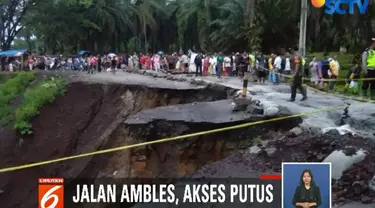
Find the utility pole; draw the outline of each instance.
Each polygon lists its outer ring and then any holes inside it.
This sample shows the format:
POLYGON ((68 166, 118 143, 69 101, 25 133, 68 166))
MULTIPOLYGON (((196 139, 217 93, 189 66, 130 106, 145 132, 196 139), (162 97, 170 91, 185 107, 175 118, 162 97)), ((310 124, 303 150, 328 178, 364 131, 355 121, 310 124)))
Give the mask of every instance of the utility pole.
POLYGON ((301 8, 300 27, 299 47, 299 52, 301 56, 305 57, 306 53, 306 27, 307 21, 308 5, 307 0, 301 0, 301 8))

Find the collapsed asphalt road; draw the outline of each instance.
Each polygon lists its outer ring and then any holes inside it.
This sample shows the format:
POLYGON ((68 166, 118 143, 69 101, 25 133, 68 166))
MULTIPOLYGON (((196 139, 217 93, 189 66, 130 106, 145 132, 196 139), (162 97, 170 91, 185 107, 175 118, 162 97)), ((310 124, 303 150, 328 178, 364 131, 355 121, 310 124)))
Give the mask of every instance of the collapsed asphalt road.
MULTIPOLYGON (((290 150, 284 146, 275 148, 276 143, 271 143, 276 139, 282 143, 287 142, 281 139, 287 137, 277 136, 273 135, 265 139, 267 146, 255 152, 249 151, 240 151, 223 160, 207 165, 194 175, 200 177, 250 177, 257 173, 280 171, 281 161, 313 161, 320 162, 335 151, 344 149, 354 145, 355 152, 366 150, 368 155, 353 168, 348 171, 338 173, 345 176, 343 179, 338 180, 334 188, 334 202, 344 207, 373 207, 373 205, 361 205, 375 202, 371 199, 375 198, 375 194, 369 191, 368 186, 362 185, 359 189, 355 184, 368 184, 375 172, 375 164, 368 164, 370 160, 375 158, 372 153, 375 146, 372 140, 363 140, 363 137, 370 138, 374 138, 374 121, 375 109, 373 104, 362 104, 364 105, 350 106, 345 110, 322 113, 305 117, 301 127, 305 132, 302 137, 297 138, 298 142, 289 141, 288 145, 290 150), (275 155, 259 154, 268 148, 278 151, 294 152, 291 155, 298 155, 296 157, 279 160, 275 160, 275 155), (324 154, 321 152, 308 150, 313 146, 316 148, 322 148, 327 150, 324 154), (362 136, 355 137, 354 143, 347 132, 362 136), (321 135, 322 132, 330 132, 318 138, 318 140, 310 134, 321 135), (325 148, 323 146, 335 142, 335 147, 325 148), (362 177, 357 175, 359 172, 367 171, 367 175, 362 177), (350 200, 360 201, 360 205, 356 202, 350 203, 350 200), (346 140, 342 138, 342 134, 346 134, 346 140), (299 151, 294 148, 299 145, 299 151), (337 128, 333 131, 328 130, 337 128), (366 170, 362 169, 365 165, 366 170), (291 145, 294 149, 290 149, 291 145)), ((302 102, 290 103, 286 101, 289 96, 289 86, 267 86, 255 85, 248 88, 252 98, 260 101, 263 103, 275 103, 281 108, 285 108, 290 112, 295 114, 334 106, 341 106, 356 103, 356 101, 340 98, 314 92, 310 94, 308 102, 302 102)), ((152 111, 140 112, 136 120, 128 120, 128 122, 142 123, 149 122, 159 115, 165 119, 178 120, 184 117, 192 122, 196 118, 199 122, 207 116, 201 116, 191 117, 190 114, 179 117, 180 114, 169 116, 161 109, 158 111, 152 111)), ((223 81, 218 81, 211 77, 206 77, 189 81, 195 83, 200 82, 213 83, 240 90, 241 86, 239 80, 233 79, 226 79, 223 81)), ((180 81, 181 75, 176 78, 169 76, 157 75, 154 72, 147 74, 156 79, 163 78, 180 81)), ((197 105, 198 112, 211 114, 212 109, 208 110, 203 106, 197 105)), ((180 106, 173 109, 184 112, 186 108, 180 106)), ((164 109, 170 113, 174 110, 164 109)), ((208 120, 215 122, 215 118, 210 120, 208 115, 208 120)), ((142 74, 146 74, 145 72, 137 72, 142 74)), ((346 160, 344 156, 341 160, 346 160)), ((352 159, 347 158, 348 162, 352 159)), ((230 117, 236 117, 235 114, 230 117)), ((220 117, 220 113, 216 114, 220 117)), ((339 161, 331 161, 335 163, 339 161)))
MULTIPOLYGON (((115 75, 108 73, 102 73, 89 76, 85 75, 80 77, 88 81, 101 83, 105 82, 128 83, 137 84, 142 83, 142 85, 164 87, 168 88, 177 86, 185 89, 196 88, 204 88, 208 83, 226 88, 241 89, 242 83, 236 78, 225 79, 220 81, 213 77, 206 77, 194 81, 191 77, 180 75, 174 76, 162 74, 148 73, 148 74, 139 70, 138 74, 120 72, 115 75)), ((341 106, 351 103, 355 103, 356 101, 339 98, 318 93, 314 93, 310 92, 308 101, 291 103, 286 101, 289 97, 289 86, 267 86, 253 85, 248 88, 253 99, 258 100, 264 104, 269 105, 277 105, 281 109, 285 109, 290 113, 300 113, 328 107, 341 106)), ((228 102, 219 101, 215 103, 204 105, 201 104, 194 106, 188 104, 189 110, 182 106, 162 108, 159 112, 155 108, 152 115, 149 111, 139 112, 138 119, 132 120, 133 124, 138 122, 144 124, 150 122, 152 116, 157 114, 156 119, 175 121, 201 122, 205 120, 215 121, 215 114, 226 117, 224 114, 217 114, 214 109, 211 113, 213 117, 208 116, 204 117, 204 112, 210 112, 210 107, 217 109, 225 109, 229 106, 228 102), (173 114, 180 111, 185 112, 190 112, 191 114, 184 115, 182 119, 178 118, 178 114, 173 114), (166 116, 165 111, 170 114, 166 116)), ((343 110, 328 112, 303 117, 303 122, 301 126, 304 138, 309 140, 301 140, 309 144, 309 141, 314 141, 316 137, 310 135, 318 135, 328 128, 335 128, 342 125, 342 119, 343 110)), ((374 122, 373 115, 375 111, 372 104, 364 104, 362 105, 349 107, 348 117, 344 121, 352 127, 343 130, 355 132, 362 136, 369 138, 373 137, 374 127, 374 122)), ((255 165, 250 165, 251 169, 246 170, 242 169, 246 163, 245 157, 233 158, 234 156, 228 157, 227 159, 216 162, 215 165, 220 164, 216 172, 220 173, 226 165, 231 170, 240 170, 230 174, 243 173, 245 177, 252 177, 257 171, 262 172, 271 171, 275 172, 280 171, 280 162, 270 157, 267 162, 258 160, 267 159, 264 154, 260 154, 256 153, 254 159, 260 166, 258 171, 255 165)), ((307 154, 303 154, 306 150, 306 146, 299 144, 301 148, 297 158, 301 161, 311 161, 306 157, 312 154, 315 159, 312 161, 321 161, 332 152, 327 152, 323 155, 318 152, 312 152, 307 154), (319 155, 319 159, 315 156, 319 155)), ((337 202, 341 202, 343 198, 358 200, 368 203, 368 197, 372 197, 372 195, 354 198, 350 194, 354 192, 349 192, 338 198, 337 202)), ((346 147, 346 145, 362 146, 364 142, 357 143, 343 143, 335 149, 329 149, 331 151, 346 147)), ((341 188, 337 186, 337 191, 348 189, 348 182, 356 182, 351 180, 343 183, 341 188)), ((275 148, 279 151, 285 151, 284 148, 277 149, 277 143, 271 143, 263 148, 275 148)), ((276 136, 265 137, 264 140, 275 140, 276 136)), ((364 145, 368 152, 373 151, 370 145, 364 145)), ((336 135, 336 139, 340 144, 340 136, 336 135)), ((364 180, 361 179, 358 183, 363 184, 364 180)), ((363 141, 362 137, 359 137, 359 141, 363 141)), ((232 155, 243 154, 239 152, 232 155)), ((323 144, 317 144, 319 148, 323 144)), ((295 151, 294 147, 290 152, 295 151)), ((205 175, 210 176, 206 171, 205 175)), ((368 162, 368 158, 363 160, 368 162)), ((281 142, 286 142, 282 139, 281 142)))
MULTIPOLYGON (((297 114, 305 112, 315 111, 320 109, 345 106, 349 104, 359 103, 357 101, 350 99, 343 98, 308 90, 308 100, 304 102, 294 102, 292 103, 287 101, 290 97, 290 87, 286 85, 280 85, 276 86, 272 85, 259 85, 249 83, 248 91, 253 94, 252 98, 260 101, 269 105, 277 105, 293 114, 297 114)), ((130 73, 123 73, 121 72, 115 75, 121 77, 135 77, 139 74, 151 77, 155 80, 163 80, 172 81, 176 83, 183 82, 189 82, 199 86, 210 84, 218 85, 224 87, 241 90, 242 88, 242 81, 235 77, 233 78, 224 77, 219 80, 218 78, 210 76, 206 77, 200 77, 196 78, 188 75, 168 75, 152 71, 135 70, 130 73)), ((347 124, 351 127, 343 130, 353 131, 365 137, 369 137, 375 139, 375 108, 373 103, 362 103, 364 104, 349 106, 348 111, 349 118, 345 119, 346 124, 347 124)), ((340 127, 342 123, 341 119, 344 112, 342 109, 339 110, 319 113, 307 116, 304 116, 304 120, 301 126, 304 129, 315 133, 319 133, 323 130, 340 127)), ((100 80, 102 76, 110 76, 107 74, 97 74, 90 77, 94 80, 100 80)))

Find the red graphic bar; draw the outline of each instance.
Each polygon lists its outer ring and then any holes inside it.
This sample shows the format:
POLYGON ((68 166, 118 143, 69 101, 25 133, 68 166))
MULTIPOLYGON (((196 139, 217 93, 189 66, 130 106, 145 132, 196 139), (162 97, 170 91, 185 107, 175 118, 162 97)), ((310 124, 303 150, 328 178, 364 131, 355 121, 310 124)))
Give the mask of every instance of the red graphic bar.
POLYGON ((282 176, 280 175, 261 175, 260 178, 260 180, 281 180, 282 178, 282 176))

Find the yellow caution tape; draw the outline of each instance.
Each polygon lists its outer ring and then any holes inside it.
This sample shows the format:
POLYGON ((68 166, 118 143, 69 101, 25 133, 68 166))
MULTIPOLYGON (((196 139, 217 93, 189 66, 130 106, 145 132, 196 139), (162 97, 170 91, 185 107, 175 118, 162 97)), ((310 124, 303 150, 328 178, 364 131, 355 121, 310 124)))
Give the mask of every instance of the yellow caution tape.
MULTIPOLYGON (((216 129, 205 131, 189 134, 174 137, 166 138, 161 139, 152 141, 139 143, 135 144, 122 146, 108 149, 102 150, 86 153, 65 157, 49 160, 27 164, 5 168, 0 169, 0 173, 9 172, 49 164, 70 160, 91 156, 108 153, 125 150, 142 146, 179 140, 188 138, 198 136, 216 133, 226 131, 243 128, 260 124, 283 120, 291 118, 310 115, 318 113, 326 112, 336 110, 344 109, 348 107, 348 105, 344 105, 346 106, 333 107, 316 110, 308 112, 281 117, 264 120, 237 125, 216 129)), ((351 106, 356 105, 361 105, 365 103, 374 103, 375 101, 366 99, 362 99, 355 97, 340 95, 329 93, 316 89, 307 85, 304 85, 308 88, 314 91, 338 97, 360 101, 360 103, 351 104, 351 106)), ((276 73, 288 77, 293 77, 285 75, 275 72, 276 73)))
MULTIPOLYGON (((142 146, 155 144, 167 142, 184 139, 192 137, 210 134, 226 131, 238 129, 256 125, 277 121, 303 116, 336 110, 344 109, 348 107, 348 105, 344 105, 346 106, 332 107, 326 108, 297 114, 281 117, 264 120, 253 122, 237 125, 216 129, 210 130, 194 133, 173 137, 167 138, 151 141, 128 145, 107 149, 91 152, 70 156, 49 160, 21 165, 5 168, 0 169, 0 173, 9 172, 24 169, 55 163, 65 161, 96 155, 108 153, 125 150, 142 146)), ((349 106, 361 105, 365 103, 355 103, 349 106)))
MULTIPOLYGON (((360 78, 356 79, 319 79, 316 81, 368 81, 375 80, 375 78, 360 78)), ((307 80, 311 80, 312 79, 306 78, 303 79, 307 80)))
MULTIPOLYGON (((337 82, 342 81, 340 82, 344 81, 346 82, 349 81, 368 81, 375 80, 375 78, 360 78, 356 79, 319 79, 315 81, 333 81, 337 82)), ((258 67, 270 72, 272 72, 279 75, 279 76, 286 77, 291 79, 294 77, 291 75, 286 75, 279 72, 276 72, 276 71, 264 68, 265 67, 258 66, 258 67)), ((303 78, 303 80, 306 80, 311 81, 311 78, 303 78)))
MULTIPOLYGON (((322 93, 336 97, 344 98, 346 99, 350 99, 362 102, 366 102, 375 103, 375 100, 365 99, 354 96, 347 96, 339 94, 328 93, 318 89, 312 87, 308 85, 304 84, 307 88, 313 91, 322 93)), ((282 74, 278 72, 275 72, 271 70, 261 67, 259 67, 264 69, 284 77, 291 78, 293 78, 293 76, 282 74)), ((375 78, 370 78, 368 79, 359 79, 362 80, 367 80, 374 79, 375 81, 375 78)), ((309 80, 311 79, 305 78, 303 79, 305 80, 309 80)), ((340 81, 338 80, 331 80, 334 81, 340 81)), ((355 79, 350 79, 353 80, 357 80, 355 79)), ((325 82, 327 80, 326 78, 325 82)))
POLYGON ((375 100, 361 98, 356 96, 346 96, 346 95, 330 93, 317 89, 305 84, 305 86, 309 89, 313 91, 318 92, 329 95, 336 97, 348 99, 350 99, 362 102, 375 103, 375 100))

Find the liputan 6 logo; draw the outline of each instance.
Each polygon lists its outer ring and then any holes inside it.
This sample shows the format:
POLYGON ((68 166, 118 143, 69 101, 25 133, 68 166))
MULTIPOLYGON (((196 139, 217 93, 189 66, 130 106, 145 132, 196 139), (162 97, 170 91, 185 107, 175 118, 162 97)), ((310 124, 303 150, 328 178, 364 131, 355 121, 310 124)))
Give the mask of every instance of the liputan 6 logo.
POLYGON ((62 178, 39 178, 38 181, 39 182, 38 187, 38 208, 64 208, 64 179, 62 178))

